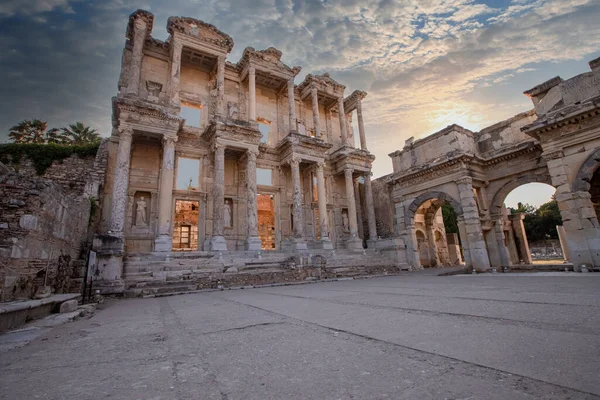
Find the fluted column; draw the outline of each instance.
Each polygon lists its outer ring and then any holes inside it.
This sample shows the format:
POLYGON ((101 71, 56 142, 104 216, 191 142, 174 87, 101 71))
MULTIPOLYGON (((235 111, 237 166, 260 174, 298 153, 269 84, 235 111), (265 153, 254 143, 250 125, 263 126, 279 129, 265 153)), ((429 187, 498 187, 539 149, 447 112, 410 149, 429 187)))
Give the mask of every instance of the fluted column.
POLYGON ((356 108, 357 113, 358 125, 360 140, 361 149, 364 150, 368 150, 367 148, 365 132, 364 128, 364 124, 362 112, 362 107, 361 102, 362 101, 358 100, 356 108))
POLYGON ((362 241, 358 238, 357 231, 357 220, 356 205, 354 196, 353 173, 353 169, 349 168, 344 169, 345 177, 346 194, 348 205, 348 213, 350 233, 350 237, 347 241, 347 247, 353 249, 362 249, 362 241))
POLYGON ((357 226, 357 232, 360 239, 366 239, 364 233, 363 212, 363 208, 361 203, 360 188, 360 183, 359 178, 354 178, 354 196, 356 204, 357 216, 358 225, 357 226))
POLYGON ((123 236, 127 198, 127 194, 129 181, 130 156, 133 130, 130 128, 125 128, 120 130, 116 164, 113 187, 110 227, 111 233, 117 236, 123 236))
POLYGON ((147 31, 147 21, 142 18, 137 18, 134 23, 132 57, 130 67, 130 73, 127 90, 127 94, 135 96, 139 96, 140 79, 143 55, 143 49, 147 31))
POLYGON ((217 108, 216 113, 221 116, 225 115, 224 102, 224 91, 225 87, 224 80, 225 60, 225 56, 218 56, 217 63, 217 76, 216 80, 217 90, 217 108))
POLYGON ((369 231, 369 240, 372 242, 378 240, 376 220, 374 205, 373 195, 372 190, 371 175, 370 171, 364 175, 365 183, 365 207, 367 211, 367 216, 369 231))
POLYGON ((170 71, 167 84, 167 93, 169 106, 178 108, 180 105, 180 97, 179 93, 180 89, 180 77, 181 59, 183 44, 178 40, 174 39, 171 44, 170 65, 170 71))
POLYGON ((325 186, 324 171, 324 162, 319 162, 316 167, 317 183, 317 198, 320 230, 321 238, 320 237, 321 248, 326 249, 332 249, 333 247, 329 235, 329 231, 327 209, 327 202, 325 186))
POLYGON ((296 157, 293 157, 290 162, 291 171, 292 175, 293 195, 292 199, 293 203, 293 225, 294 247, 298 250, 302 250, 307 248, 304 238, 303 202, 302 197, 299 166, 301 159, 296 157))
POLYGON ((262 247, 262 243, 258 236, 258 216, 256 172, 256 160, 258 152, 249 150, 247 153, 247 170, 246 174, 247 178, 247 225, 248 229, 247 236, 248 234, 246 249, 249 250, 260 250, 262 247))
POLYGON ((340 124, 340 129, 342 141, 342 145, 347 145, 348 143, 348 138, 346 116, 344 109, 344 101, 343 97, 339 97, 341 98, 338 98, 338 108, 340 124))
POLYGON ((158 235, 155 240, 155 246, 154 250, 158 252, 172 250, 171 226, 173 189, 174 175, 175 143, 178 137, 172 136, 163 136, 163 151, 162 166, 160 175, 159 194, 158 235))
POLYGON ((227 249, 226 242, 223 235, 224 235, 224 158, 225 146, 219 143, 215 143, 214 148, 214 167, 213 190, 213 233, 211 241, 211 250, 216 251, 226 251, 227 249))
POLYGON ((249 93, 249 118, 252 122, 256 120, 256 96, 255 73, 255 67, 250 66, 248 71, 249 93))
POLYGON ((294 78, 291 78, 287 84, 288 91, 289 113, 289 121, 290 131, 297 131, 297 123, 295 107, 294 83, 294 78))
POLYGON ((318 104, 318 93, 317 88, 313 87, 311 89, 311 98, 313 118, 313 122, 315 135, 316 139, 321 137, 320 128, 319 105, 318 104))

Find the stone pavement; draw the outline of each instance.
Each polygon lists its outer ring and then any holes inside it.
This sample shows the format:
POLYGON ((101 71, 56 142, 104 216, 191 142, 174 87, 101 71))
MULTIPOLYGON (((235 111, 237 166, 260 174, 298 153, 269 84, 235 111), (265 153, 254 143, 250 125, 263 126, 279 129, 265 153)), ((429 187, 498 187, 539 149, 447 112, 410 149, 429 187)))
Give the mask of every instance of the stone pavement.
POLYGON ((91 318, 58 327, 24 347, 0 354, 0 399, 17 399, 345 399, 600 399, 600 274, 571 274, 559 276, 508 274, 440 277, 412 274, 400 276, 295 286, 205 293, 159 298, 110 301, 91 318))

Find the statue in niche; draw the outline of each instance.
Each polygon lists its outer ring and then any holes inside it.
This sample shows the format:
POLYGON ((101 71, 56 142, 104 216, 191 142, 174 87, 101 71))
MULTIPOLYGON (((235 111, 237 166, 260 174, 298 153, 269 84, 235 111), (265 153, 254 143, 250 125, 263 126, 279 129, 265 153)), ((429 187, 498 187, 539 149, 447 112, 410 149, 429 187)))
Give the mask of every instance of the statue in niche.
POLYGON ((344 232, 349 232, 349 223, 348 212, 345 210, 343 210, 342 213, 343 226, 344 232))
POLYGON ((231 205, 229 200, 225 200, 224 205, 224 226, 227 227, 232 227, 232 212, 231 205))
POLYGON ((238 119, 239 113, 238 105, 234 103, 230 102, 228 102, 227 106, 228 112, 228 116, 233 119, 238 119))
POLYGON ((136 202, 136 212, 135 225, 139 227, 143 227, 147 226, 146 211, 147 205, 145 200, 143 196, 136 202))

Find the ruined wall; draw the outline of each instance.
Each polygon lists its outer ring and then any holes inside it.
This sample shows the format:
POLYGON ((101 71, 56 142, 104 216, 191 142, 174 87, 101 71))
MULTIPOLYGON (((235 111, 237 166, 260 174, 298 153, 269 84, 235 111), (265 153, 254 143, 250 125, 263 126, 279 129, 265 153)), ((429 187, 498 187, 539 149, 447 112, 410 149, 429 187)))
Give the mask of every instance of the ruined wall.
POLYGON ((519 114, 511 118, 483 129, 476 134, 476 139, 478 150, 483 156, 490 154, 497 151, 526 142, 532 142, 534 139, 521 131, 521 128, 535 121, 537 118, 533 110, 519 114))
POLYGON ((0 264, 2 272, 0 275, 0 301, 31 297, 44 282, 48 268, 47 284, 59 290, 66 288, 64 282, 58 282, 71 274, 69 261, 79 258, 82 242, 86 240, 92 205, 91 199, 71 193, 60 185, 43 178, 25 175, 3 167, 0 171, 0 264))

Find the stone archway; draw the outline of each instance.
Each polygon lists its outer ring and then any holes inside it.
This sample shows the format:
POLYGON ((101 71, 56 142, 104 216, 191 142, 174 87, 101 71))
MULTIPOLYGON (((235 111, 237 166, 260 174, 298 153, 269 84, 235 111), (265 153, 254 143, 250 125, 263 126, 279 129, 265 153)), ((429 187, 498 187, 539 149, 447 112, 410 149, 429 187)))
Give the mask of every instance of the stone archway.
POLYGON ((414 225, 414 216, 419 207, 424 203, 429 200, 439 200, 441 206, 445 202, 450 204, 453 208, 459 218, 463 215, 461 204, 450 195, 444 192, 438 191, 431 191, 421 195, 414 199, 408 208, 407 212, 405 215, 405 222, 406 226, 410 226, 414 225))
POLYGON ((573 184, 573 192, 589 192, 591 196, 591 201, 594 206, 597 218, 600 220, 600 148, 597 148, 585 161, 580 168, 573 184))
POLYGON ((543 183, 552 186, 551 178, 548 172, 542 175, 537 174, 533 175, 531 174, 525 175, 509 181, 498 190, 493 197, 490 208, 490 216, 494 220, 500 216, 506 198, 512 191, 520 186, 531 183, 543 183))

